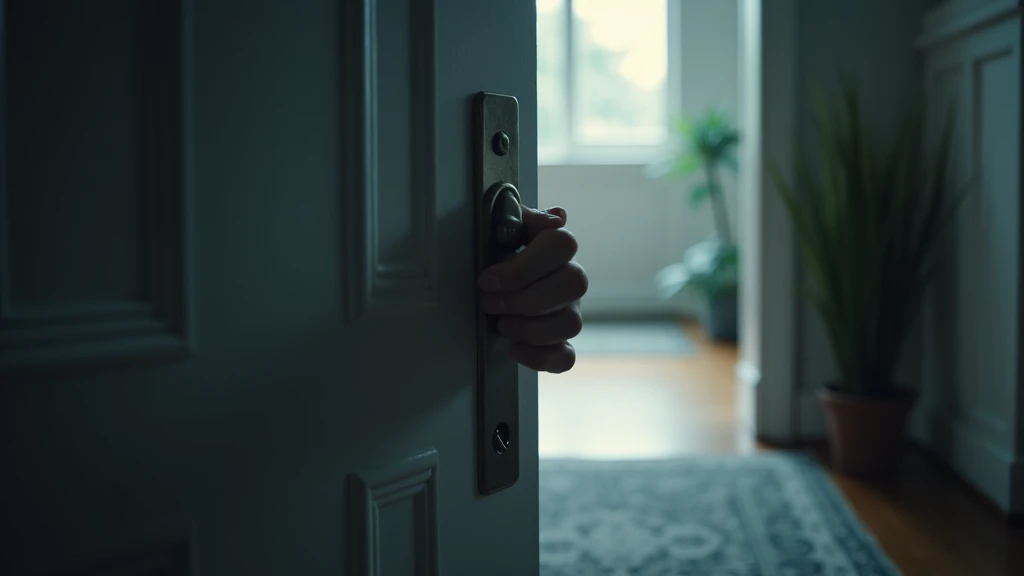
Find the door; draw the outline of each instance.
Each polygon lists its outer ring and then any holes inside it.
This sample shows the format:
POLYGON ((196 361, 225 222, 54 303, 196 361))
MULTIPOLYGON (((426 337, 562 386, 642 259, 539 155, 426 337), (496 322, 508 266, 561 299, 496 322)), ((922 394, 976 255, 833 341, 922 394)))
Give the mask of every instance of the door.
POLYGON ((1 560, 4 574, 245 575, 519 575, 538 572, 536 375, 519 370, 518 482, 484 497, 478 489, 476 408, 477 344, 475 217, 480 191, 473 174, 472 101, 482 89, 519 96, 519 187, 526 205, 536 201, 535 20, 533 3, 468 0, 189 0, 143 1, 5 0, 3 12, 3 168, 0 192, 0 363, 3 455, 0 475, 1 560))

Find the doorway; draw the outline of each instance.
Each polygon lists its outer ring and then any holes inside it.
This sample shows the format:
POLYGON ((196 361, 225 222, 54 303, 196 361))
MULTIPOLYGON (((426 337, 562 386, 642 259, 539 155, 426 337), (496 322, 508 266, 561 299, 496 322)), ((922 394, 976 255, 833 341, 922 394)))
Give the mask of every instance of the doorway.
MULTIPOLYGON (((658 178, 652 168, 679 152, 679 120, 698 120, 713 111, 735 126, 740 112, 740 3, 645 0, 626 4, 612 0, 537 0, 538 34, 539 206, 563 206, 568 212, 568 226, 581 242, 578 257, 591 278, 589 295, 581 303, 586 325, 574 342, 578 356, 575 370, 563 375, 541 375, 538 387, 540 458, 647 459, 706 453, 737 453, 753 449, 753 434, 740 415, 752 413, 753 396, 737 393, 735 370, 740 356, 736 337, 714 340, 702 324, 707 305, 698 290, 682 290, 670 298, 659 293, 658 271, 681 261, 689 248, 716 236, 716 220, 711 205, 694 201, 692 190, 700 185, 700 173, 681 178, 658 178)), ((732 229, 739 226, 739 178, 730 172, 721 174, 721 191, 732 229)))

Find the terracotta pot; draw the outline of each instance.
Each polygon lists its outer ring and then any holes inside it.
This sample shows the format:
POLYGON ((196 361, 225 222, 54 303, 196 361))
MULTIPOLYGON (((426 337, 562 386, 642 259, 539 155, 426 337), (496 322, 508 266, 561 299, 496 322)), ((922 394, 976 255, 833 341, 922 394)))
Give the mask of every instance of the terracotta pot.
POLYGON ((881 398, 868 398, 833 391, 824 387, 818 394, 827 415, 828 436, 833 469, 841 474, 863 478, 881 478, 894 475, 897 471, 904 445, 904 438, 907 418, 916 400, 916 395, 908 391, 897 391, 892 395, 881 398))

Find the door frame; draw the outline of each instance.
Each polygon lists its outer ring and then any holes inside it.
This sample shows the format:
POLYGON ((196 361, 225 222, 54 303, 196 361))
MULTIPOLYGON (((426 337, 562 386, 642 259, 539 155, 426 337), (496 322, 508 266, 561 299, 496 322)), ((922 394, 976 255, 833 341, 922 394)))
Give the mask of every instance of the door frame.
POLYGON ((791 181, 795 157, 797 83, 797 0, 773 0, 768 11, 765 0, 738 0, 740 4, 740 121, 747 135, 742 144, 743 165, 751 167, 741 175, 740 190, 742 201, 740 246, 744 259, 741 275, 740 359, 736 367, 739 413, 744 426, 753 431, 757 439, 780 443, 792 443, 798 439, 800 386, 797 370, 799 339, 796 279, 799 272, 793 231, 783 204, 775 193, 767 169, 769 161, 775 163, 784 177, 791 181))

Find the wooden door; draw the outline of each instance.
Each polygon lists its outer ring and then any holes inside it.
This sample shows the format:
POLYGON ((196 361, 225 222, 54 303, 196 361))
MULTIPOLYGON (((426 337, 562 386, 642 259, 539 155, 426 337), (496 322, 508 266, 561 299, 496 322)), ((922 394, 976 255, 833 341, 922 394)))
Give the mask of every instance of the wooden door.
POLYGON ((535 18, 533 3, 468 0, 145 0, 5 0, 2 7, 3 109, 0 203, 0 371, 3 413, 0 518, 5 536, 0 551, 4 574, 245 575, 521 575, 537 573, 536 375, 520 371, 519 483, 488 497, 477 493, 474 215, 478 195, 471 167, 471 98, 481 89, 517 95, 520 101, 520 188, 528 205, 536 201, 535 18))

